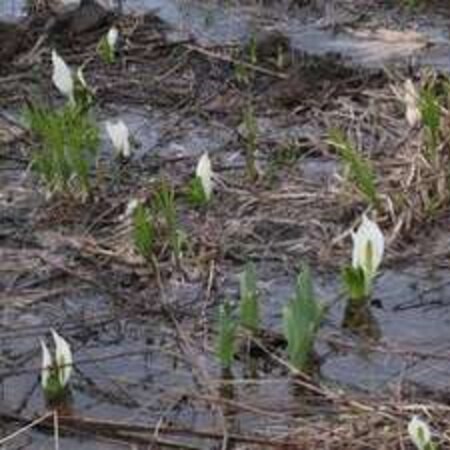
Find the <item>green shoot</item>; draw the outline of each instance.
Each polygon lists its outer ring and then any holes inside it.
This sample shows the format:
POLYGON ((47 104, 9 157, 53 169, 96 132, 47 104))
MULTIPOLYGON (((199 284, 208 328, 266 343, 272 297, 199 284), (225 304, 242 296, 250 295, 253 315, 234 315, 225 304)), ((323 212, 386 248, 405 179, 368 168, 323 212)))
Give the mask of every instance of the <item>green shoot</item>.
POLYGON ((243 327, 253 332, 257 331, 260 325, 260 317, 258 293, 257 290, 255 268, 253 264, 248 264, 243 274, 241 274, 240 283, 240 322, 243 327))
POLYGON ((257 180, 258 176, 258 171, 256 165, 256 161, 255 156, 257 148, 258 132, 257 122, 255 118, 253 109, 250 104, 244 111, 243 117, 243 121, 246 132, 246 143, 245 147, 246 153, 245 155, 246 159, 246 168, 248 178, 253 181, 257 180))
POLYGON ((337 150, 340 157, 347 169, 348 177, 349 181, 353 182, 357 189, 364 197, 367 202, 374 206, 378 205, 378 198, 376 186, 376 179, 375 174, 371 165, 370 160, 364 158, 353 146, 343 134, 340 130, 332 130, 329 134, 329 138, 328 142, 337 150))
POLYGON ((440 120, 441 116, 439 101, 438 97, 433 91, 432 87, 430 87, 422 90, 420 94, 419 103, 419 107, 422 119, 426 132, 426 148, 428 155, 429 162, 433 162, 433 160, 436 156, 436 153, 439 141, 440 120))
POLYGON ((35 150, 32 160, 32 167, 45 183, 50 193, 69 193, 77 197, 85 198, 90 191, 89 172, 96 159, 99 142, 99 134, 98 129, 85 114, 81 114, 77 107, 67 106, 60 111, 37 106, 25 110, 25 118, 29 125, 31 130, 39 140, 40 144, 39 148, 35 150))
POLYGON ((114 64, 115 60, 116 60, 115 49, 110 46, 108 42, 107 35, 104 35, 100 40, 97 46, 97 50, 98 54, 104 63, 109 64, 114 64))
POLYGON ((315 296, 312 281, 308 267, 304 267, 297 279, 296 288, 296 294, 283 309, 283 331, 288 344, 287 349, 290 363, 298 370, 302 371, 308 369, 311 362, 311 358, 316 335, 323 316, 323 308, 318 302, 315 296))
POLYGON ((155 196, 155 207, 157 212, 161 214, 164 220, 166 230, 168 239, 176 260, 179 262, 181 258, 182 248, 185 238, 178 227, 178 222, 175 198, 175 192, 172 186, 169 182, 162 180, 155 196))
POLYGON ((203 206, 207 204, 208 200, 200 177, 196 176, 196 177, 192 179, 188 189, 187 198, 190 204, 194 206, 203 206))
POLYGON ((85 82, 83 74, 80 68, 76 77, 74 77, 74 94, 75 102, 76 106, 81 114, 85 113, 91 108, 94 103, 94 96, 92 91, 85 82))
POLYGON ((224 369, 229 369, 233 363, 235 351, 235 338, 237 327, 237 323, 233 315, 232 308, 229 302, 227 301, 222 305, 220 307, 219 312, 218 329, 216 347, 216 356, 224 369))
POLYGON ((366 286, 366 277, 362 268, 360 267, 356 268, 349 266, 344 268, 342 275, 344 284, 351 302, 356 303, 365 303, 368 297, 366 286))
POLYGON ((135 248, 142 257, 147 260, 150 259, 155 238, 155 232, 151 216, 149 210, 141 204, 139 204, 133 213, 133 239, 135 248))

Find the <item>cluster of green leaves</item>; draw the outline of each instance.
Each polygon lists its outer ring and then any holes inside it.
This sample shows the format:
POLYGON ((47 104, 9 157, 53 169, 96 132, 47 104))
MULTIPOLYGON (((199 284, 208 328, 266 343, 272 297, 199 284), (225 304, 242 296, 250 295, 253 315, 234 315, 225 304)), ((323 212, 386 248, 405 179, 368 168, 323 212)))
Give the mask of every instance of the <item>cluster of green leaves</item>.
POLYGON ((150 260, 154 252, 155 243, 158 242, 161 247, 167 246, 174 255, 177 262, 181 261, 182 251, 186 243, 186 239, 185 235, 179 227, 174 187, 167 181, 163 180, 156 186, 154 194, 153 201, 150 207, 139 204, 133 212, 132 217, 132 238, 136 251, 147 260, 150 260))
POLYGON ((216 355, 223 368, 228 369, 231 367, 234 359, 235 351, 235 339, 238 323, 233 314, 233 309, 230 302, 226 301, 219 307, 218 326, 216 345, 216 355))
POLYGON ((260 327, 260 313, 258 293, 257 289, 255 268, 253 264, 249 263, 246 268, 240 279, 240 324, 245 328, 255 333, 260 327))
POLYGON ((351 266, 348 266, 343 269, 343 281, 350 299, 352 302, 365 303, 368 297, 366 285, 366 278, 363 269, 360 267, 356 268, 351 266))
POLYGON ((155 193, 154 201, 155 215, 160 216, 163 221, 165 234, 164 238, 168 241, 177 262, 181 259, 183 247, 186 241, 186 237, 179 227, 176 202, 175 197, 175 191, 171 183, 162 179, 155 193))
POLYGON ((113 64, 115 61, 115 51, 108 43, 107 37, 105 34, 100 40, 97 47, 97 51, 101 59, 107 64, 113 64))
MULTIPOLYGON (((283 331, 288 344, 287 351, 290 364, 298 370, 308 370, 310 361, 317 332, 323 317, 324 309, 316 299, 309 270, 306 266, 297 278, 295 295, 283 309, 283 331)), ((260 312, 255 270, 253 264, 248 264, 240 279, 240 302, 239 317, 236 317, 229 302, 224 302, 219 311, 218 329, 216 345, 216 355, 224 368, 229 368, 233 362, 235 351, 235 344, 236 332, 239 326, 252 332, 260 330, 260 312)))
POLYGON ((260 325, 260 320, 259 301, 256 283, 256 274, 254 265, 249 262, 246 267, 244 272, 240 275, 240 293, 239 316, 235 317, 231 304, 227 301, 221 307, 219 311, 218 331, 217 335, 216 354, 223 368, 230 368, 234 358, 236 333, 239 326, 253 333, 259 329, 260 325))
POLYGON ((311 359, 315 338, 323 316, 324 310, 315 297, 311 276, 308 268, 305 266, 297 278, 295 295, 283 309, 283 331, 288 344, 287 349, 290 363, 297 369, 302 371, 307 369, 311 359))
POLYGON ((425 147, 426 149, 426 156, 429 162, 434 162, 437 155, 437 150, 439 143, 439 139, 441 115, 441 110, 439 98, 431 85, 421 90, 419 97, 419 107, 423 124, 425 129, 426 135, 425 147))
POLYGON ((187 195, 187 199, 190 204, 197 207, 206 205, 208 203, 208 199, 204 190, 202 182, 199 176, 195 176, 191 181, 188 188, 187 195))
POLYGON ((133 239, 134 245, 138 253, 147 260, 150 259, 153 251, 153 247, 155 239, 155 232, 154 223, 151 216, 150 210, 140 203, 133 212, 133 239))
POLYGON ((42 179, 51 193, 60 192, 69 193, 77 197, 86 197, 90 191, 89 172, 96 159, 99 145, 99 132, 97 127, 90 119, 88 115, 84 113, 78 108, 68 105, 60 110, 36 106, 30 107, 25 110, 25 118, 32 132, 38 139, 40 144, 34 153, 31 166, 42 179))
POLYGON ((356 149, 353 146, 340 130, 330 130, 328 142, 338 151, 338 154, 347 171, 347 179, 352 182, 368 203, 373 206, 377 206, 378 202, 378 197, 376 185, 376 177, 370 161, 362 156, 360 152, 356 149))

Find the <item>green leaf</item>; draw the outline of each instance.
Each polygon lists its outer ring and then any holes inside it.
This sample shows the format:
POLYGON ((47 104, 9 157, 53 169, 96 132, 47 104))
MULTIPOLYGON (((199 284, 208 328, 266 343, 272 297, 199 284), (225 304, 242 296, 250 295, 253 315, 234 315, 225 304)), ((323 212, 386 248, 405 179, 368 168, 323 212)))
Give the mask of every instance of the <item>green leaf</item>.
POLYGON ((350 143, 341 131, 336 129, 330 131, 328 142, 337 150, 340 157, 345 166, 348 168, 349 175, 349 181, 353 182, 358 189, 369 203, 375 206, 379 203, 376 185, 376 177, 370 161, 362 156, 350 143))
POLYGON ((235 336, 237 327, 237 323, 233 316, 231 304, 226 300, 223 305, 220 306, 219 310, 218 331, 216 345, 216 355, 223 368, 230 368, 234 360, 235 348, 235 336))
POLYGON ((364 271, 361 267, 355 268, 351 266, 343 268, 342 276, 345 287, 351 301, 359 303, 363 303, 366 302, 371 287, 365 275, 364 271))
POLYGON ((190 203, 195 206, 202 206, 208 203, 208 200, 205 192, 203 186, 201 179, 198 177, 194 177, 191 181, 188 192, 187 198, 190 203))
POLYGON ((287 350, 290 363, 299 370, 306 370, 311 359, 315 338, 323 316, 323 308, 315 297, 314 290, 309 269, 306 265, 297 278, 296 290, 296 294, 283 309, 283 332, 288 343, 287 350))
POLYGON ((141 204, 136 207, 136 208, 133 214, 133 236, 134 246, 141 256, 148 260, 150 259, 154 242, 155 235, 154 228, 149 210, 141 204))
POLYGON ((254 332, 260 327, 260 320, 259 301, 256 283, 256 276, 254 264, 249 263, 246 267, 244 272, 241 276, 240 283, 240 321, 242 326, 254 332))

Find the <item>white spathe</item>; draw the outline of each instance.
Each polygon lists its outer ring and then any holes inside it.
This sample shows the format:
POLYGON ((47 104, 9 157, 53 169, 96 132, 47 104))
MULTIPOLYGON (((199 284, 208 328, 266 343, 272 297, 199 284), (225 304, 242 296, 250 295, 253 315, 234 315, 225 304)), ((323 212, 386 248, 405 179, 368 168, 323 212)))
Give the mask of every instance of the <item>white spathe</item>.
POLYGON ((421 122, 421 113, 418 104, 418 93, 411 79, 408 78, 404 83, 403 90, 404 88, 404 95, 403 99, 406 107, 405 114, 406 119, 408 123, 411 127, 415 127, 417 125, 421 122))
POLYGON ((42 353, 42 359, 41 382, 42 386, 45 390, 47 388, 50 376, 50 373, 52 365, 52 358, 47 346, 46 346, 45 342, 41 339, 40 341, 42 353))
POLYGON ((140 200, 136 199, 138 198, 134 198, 128 201, 126 208, 125 213, 124 212, 125 217, 130 217, 132 216, 134 212, 140 204, 140 200))
POLYGON ((413 416, 411 420, 408 425, 408 433, 412 441, 418 450, 425 450, 425 449, 431 441, 431 433, 429 428, 427 424, 417 416, 413 416))
POLYGON ((66 340, 62 337, 52 328, 51 331, 55 344, 55 356, 56 364, 58 368, 58 375, 60 384, 63 388, 66 385, 69 379, 72 372, 72 368, 73 362, 72 354, 70 346, 66 340))
POLYGON ((119 34, 119 33, 118 29, 114 26, 109 29, 109 30, 106 37, 108 45, 111 51, 114 51, 116 46, 119 34))
POLYGON ((122 120, 119 120, 115 123, 108 121, 106 123, 106 129, 109 136, 112 142, 114 147, 118 153, 120 155, 125 158, 129 158, 131 153, 130 151, 129 132, 128 128, 122 120))
POLYGON ((382 232, 378 225, 373 221, 372 221, 364 214, 362 217, 362 221, 356 233, 352 233, 353 243, 352 265, 355 269, 360 268, 364 271, 364 275, 367 277, 367 281, 371 280, 375 276, 383 258, 384 248, 384 237, 382 232))
POLYGON ((213 187, 213 175, 211 162, 209 156, 207 152, 203 153, 198 162, 196 170, 196 176, 200 179, 207 201, 211 198, 213 187))
POLYGON ((67 97, 71 103, 74 103, 74 85, 72 73, 71 69, 69 67, 56 51, 57 50, 52 50, 52 57, 53 71, 52 80, 54 84, 61 94, 67 97))
POLYGON ((72 372, 73 359, 69 343, 53 329, 51 329, 52 336, 54 341, 55 349, 55 358, 53 359, 48 348, 43 340, 40 341, 42 352, 42 363, 41 382, 44 390, 48 388, 52 374, 56 374, 59 386, 63 389, 68 382, 72 372))

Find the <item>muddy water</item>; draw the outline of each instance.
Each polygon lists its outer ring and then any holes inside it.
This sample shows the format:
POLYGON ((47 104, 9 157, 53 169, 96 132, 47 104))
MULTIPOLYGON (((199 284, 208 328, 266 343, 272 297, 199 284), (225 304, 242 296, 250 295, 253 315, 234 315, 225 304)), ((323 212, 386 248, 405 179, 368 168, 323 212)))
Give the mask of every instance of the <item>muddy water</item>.
POLYGON ((131 10, 155 10, 160 17, 178 30, 183 30, 204 45, 227 44, 245 41, 253 34, 257 35, 266 31, 279 30, 289 38, 293 49, 313 55, 323 56, 332 54, 341 56, 344 62, 369 68, 379 68, 385 65, 412 63, 433 66, 440 70, 450 71, 450 44, 448 32, 449 19, 441 16, 411 15, 406 14, 399 15, 394 11, 370 11, 371 22, 360 21, 358 14, 349 15, 348 10, 340 11, 338 7, 334 12, 312 8, 297 16, 289 8, 289 2, 277 2, 276 8, 247 5, 243 6, 236 2, 231 2, 227 5, 191 0, 129 0, 125 4, 131 10), (391 31, 402 29, 397 33, 391 31))

